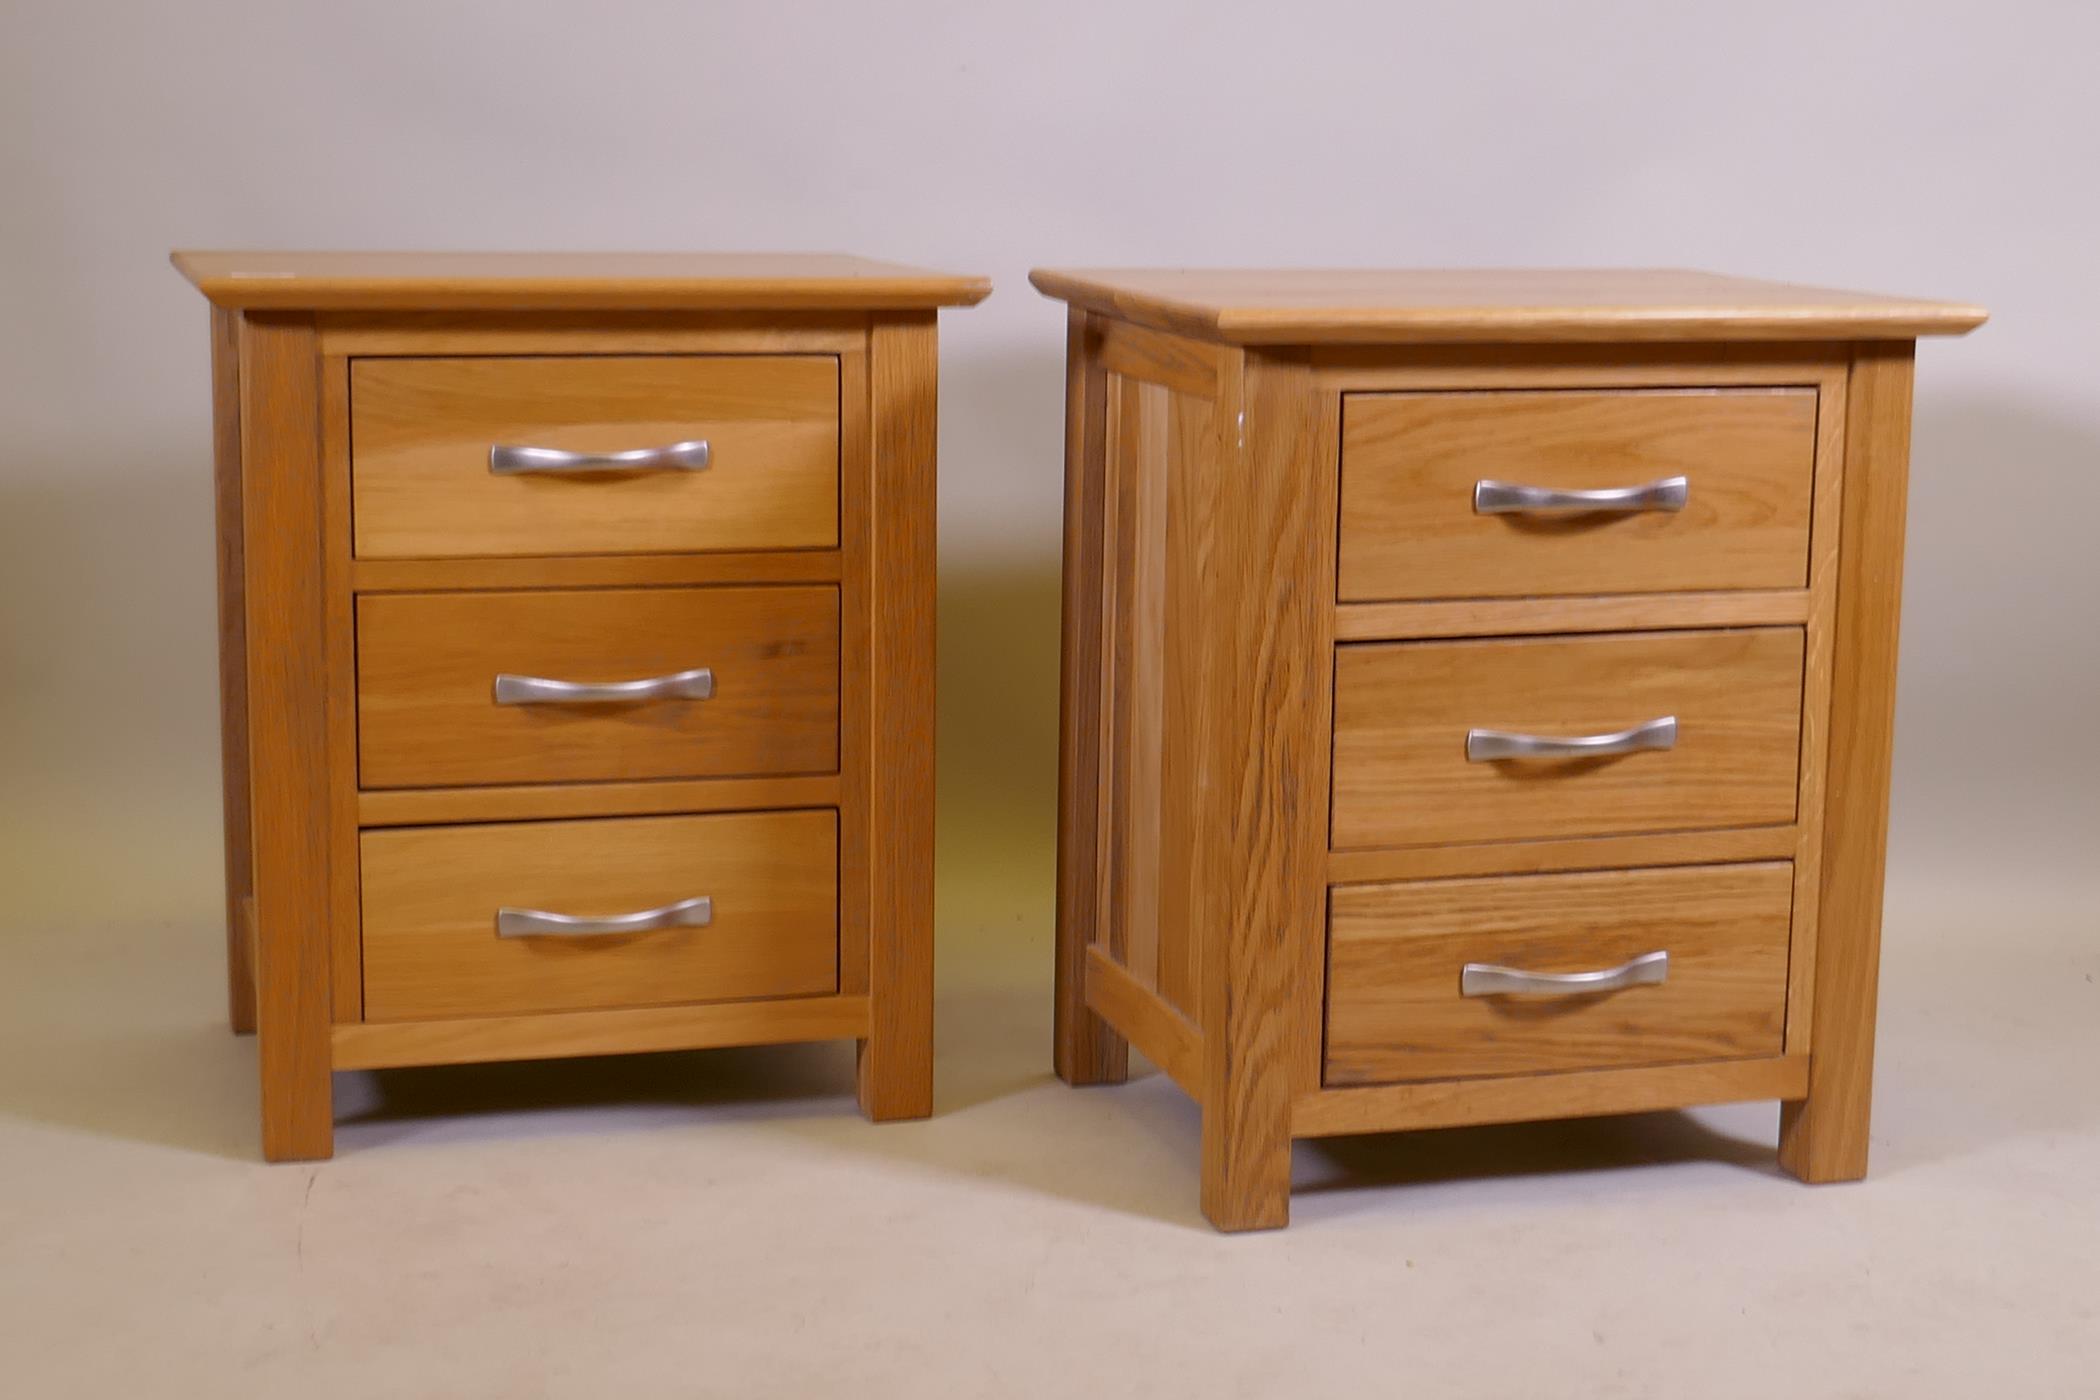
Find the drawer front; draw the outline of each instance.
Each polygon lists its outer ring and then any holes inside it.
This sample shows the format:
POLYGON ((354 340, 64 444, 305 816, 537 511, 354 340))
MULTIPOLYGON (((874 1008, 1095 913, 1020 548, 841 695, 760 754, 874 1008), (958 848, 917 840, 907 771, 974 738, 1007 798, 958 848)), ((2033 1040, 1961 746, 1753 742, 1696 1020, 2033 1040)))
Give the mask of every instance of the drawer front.
POLYGON ((838 768, 839 602, 835 587, 805 587, 716 587, 367 595, 357 605, 359 773, 366 788, 827 773, 838 768), (498 676, 600 685, 678 676, 705 668, 709 697, 691 699, 694 683, 661 686, 686 695, 498 703, 498 676))
POLYGON ((1332 845, 1344 849, 1723 828, 1788 823, 1795 816, 1804 638, 1799 627, 1503 640, 1346 645, 1337 650, 1332 845), (1469 734, 1476 729, 1562 740, 1616 734, 1666 718, 1676 720, 1673 746, 1617 754, 1477 760, 1469 755, 1469 734))
POLYGON ((830 810, 525 823, 368 831, 360 837, 363 959, 367 1019, 397 1020, 655 1005, 832 992, 837 985, 836 818, 830 810), (684 924, 650 931, 607 933, 561 932, 499 935, 498 912, 508 909, 595 920, 629 915, 706 898, 707 922, 688 906, 684 924))
POLYGON ((353 510, 355 554, 368 558, 514 556, 830 548, 838 544, 838 368, 829 356, 631 356, 627 357, 383 358, 354 360, 351 372, 353 510), (589 454, 625 453, 706 441, 707 465, 697 470, 660 465, 634 470, 492 470, 492 446, 534 447, 589 454))
POLYGON ((1352 601, 1805 587, 1818 401, 1814 389, 1768 389, 1420 393, 1350 396, 1345 400, 1338 569, 1339 597, 1352 601), (1642 485, 1679 476, 1687 478, 1681 509, 1535 509, 1489 514, 1476 509, 1475 485, 1485 481, 1587 492, 1642 485))
POLYGON ((1777 1054, 1782 1049, 1792 889, 1791 864, 1779 863, 1613 871, 1337 887, 1331 893, 1325 1081, 1332 1086, 1668 1063, 1777 1054), (1659 982, 1636 981, 1615 991, 1548 985, 1541 989, 1466 995, 1466 965, 1547 974, 1601 973, 1647 957, 1646 975, 1655 975, 1655 953, 1667 954, 1659 982))

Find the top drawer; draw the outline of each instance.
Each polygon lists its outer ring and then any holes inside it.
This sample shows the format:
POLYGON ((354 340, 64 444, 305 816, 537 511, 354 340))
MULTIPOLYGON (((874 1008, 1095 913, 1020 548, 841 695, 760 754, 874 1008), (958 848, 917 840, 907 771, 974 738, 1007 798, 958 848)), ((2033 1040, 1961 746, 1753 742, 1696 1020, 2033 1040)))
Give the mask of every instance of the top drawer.
POLYGON ((1340 493, 1339 598, 1351 601, 1805 587, 1818 402, 1810 388, 1751 389, 1496 391, 1349 395, 1345 401, 1340 493), (1681 508, 1659 509, 1653 499, 1572 509, 1562 506, 1494 513, 1476 509, 1476 487, 1483 482, 1592 493, 1646 484, 1685 477, 1681 508))
POLYGON ((355 553, 364 558, 421 558, 831 548, 838 543, 838 368, 830 356, 609 356, 359 359, 350 370, 355 553), (704 468, 652 465, 611 471, 555 462, 557 469, 499 472, 492 467, 492 447, 535 447, 580 454, 624 453, 702 441, 708 444, 704 468))

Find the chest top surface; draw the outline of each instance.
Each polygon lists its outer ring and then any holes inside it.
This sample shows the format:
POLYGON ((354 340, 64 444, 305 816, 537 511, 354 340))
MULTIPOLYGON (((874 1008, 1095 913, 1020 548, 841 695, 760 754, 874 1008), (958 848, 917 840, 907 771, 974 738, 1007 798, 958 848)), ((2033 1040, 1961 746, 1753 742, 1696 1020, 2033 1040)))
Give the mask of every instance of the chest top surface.
POLYGON ((1972 305, 1817 288, 1678 269, 1286 269, 1037 269, 1030 278, 1039 291, 1078 307, 1175 333, 1240 344, 1726 340, 1906 339, 1928 334, 1960 334, 1982 323, 1988 313, 1972 305))
POLYGON ((977 303, 991 290, 987 280, 832 253, 658 253, 177 251, 170 259, 215 305, 242 310, 885 310, 921 310, 977 303))

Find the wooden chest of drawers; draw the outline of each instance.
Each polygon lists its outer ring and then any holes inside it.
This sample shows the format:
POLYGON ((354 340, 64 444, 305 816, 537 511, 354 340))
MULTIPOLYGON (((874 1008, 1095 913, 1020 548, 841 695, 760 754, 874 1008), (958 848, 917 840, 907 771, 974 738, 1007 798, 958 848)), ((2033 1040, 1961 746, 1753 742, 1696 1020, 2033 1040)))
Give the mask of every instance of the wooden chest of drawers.
POLYGON ((1782 1164, 1811 1182, 1864 1174, 1914 340, 1980 324, 1977 309, 1682 273, 1036 272, 1036 286, 1070 304, 1056 1063, 1072 1084, 1120 1081, 1133 1043, 1202 1105, 1202 1208, 1226 1230, 1286 1223, 1293 1138, 1780 1099, 1782 1164))
POLYGON ((832 256, 193 254, 174 260, 212 301, 232 1021, 259 1034, 265 1156, 319 1158, 332 1152, 332 1070, 844 1038, 859 1042, 859 1102, 872 1119, 924 1116, 931 1105, 932 773, 936 308, 981 300, 984 282, 832 256))

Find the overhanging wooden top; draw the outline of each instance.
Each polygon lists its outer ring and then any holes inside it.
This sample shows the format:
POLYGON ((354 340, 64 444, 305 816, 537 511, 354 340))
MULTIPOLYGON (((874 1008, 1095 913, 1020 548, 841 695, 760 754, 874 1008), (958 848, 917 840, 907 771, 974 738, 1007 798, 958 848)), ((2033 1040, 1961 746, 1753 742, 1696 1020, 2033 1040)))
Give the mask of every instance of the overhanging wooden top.
POLYGON ((530 310, 565 309, 686 310, 907 310, 976 304, 990 292, 989 281, 837 254, 667 253, 259 252, 176 251, 170 261, 215 304, 243 310, 530 310))
POLYGON ((1042 293, 1086 309, 1170 332, 1241 344, 1735 340, 1908 339, 1923 335, 1964 333, 1985 321, 1986 311, 1970 305, 1822 289, 1685 270, 1401 270, 1037 269, 1030 280, 1042 293))

